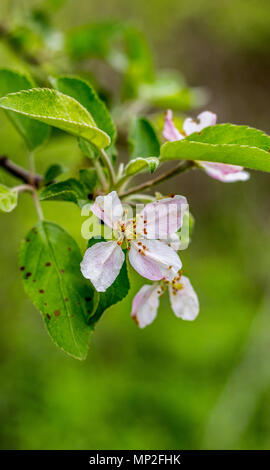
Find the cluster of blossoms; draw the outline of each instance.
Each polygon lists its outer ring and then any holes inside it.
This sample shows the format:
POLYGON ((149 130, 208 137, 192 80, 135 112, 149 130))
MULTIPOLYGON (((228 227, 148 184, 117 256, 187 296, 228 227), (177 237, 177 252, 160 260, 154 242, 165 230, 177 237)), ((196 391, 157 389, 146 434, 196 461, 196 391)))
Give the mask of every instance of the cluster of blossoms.
MULTIPOLYGON (((178 252, 180 248, 179 232, 183 223, 183 216, 187 206, 186 198, 178 195, 158 200, 146 205, 136 217, 128 217, 116 192, 112 192, 105 196, 98 196, 91 208, 92 213, 112 230, 112 240, 97 243, 87 249, 81 264, 81 270, 84 277, 90 280, 97 291, 104 292, 111 286, 119 274, 125 259, 124 249, 128 251, 128 258, 131 265, 141 276, 155 282, 143 286, 136 295, 133 300, 131 315, 138 325, 142 328, 152 323, 157 314, 160 296, 168 289, 172 309, 176 316, 186 320, 194 320, 199 312, 199 303, 198 298, 188 278, 182 274, 182 264, 178 252)), ((172 113, 169 109, 165 116, 163 135, 168 140, 172 141, 181 140, 191 134, 216 123, 216 115, 207 111, 200 114, 195 121, 188 117, 184 122, 181 133, 174 125, 172 113)), ((223 182, 246 181, 250 175, 239 166, 218 163, 195 161, 197 165, 205 170, 208 175, 223 182)))
POLYGON ((187 279, 182 276, 182 263, 177 253, 180 245, 180 240, 177 234, 183 223, 183 216, 187 206, 186 198, 182 196, 174 196, 166 198, 147 204, 141 212, 134 218, 128 218, 126 213, 116 192, 112 192, 105 196, 98 196, 91 208, 92 212, 106 225, 112 229, 113 240, 97 243, 86 250, 81 266, 81 270, 84 276, 91 281, 97 291, 104 292, 111 286, 119 274, 125 259, 124 249, 128 251, 128 258, 132 267, 143 277, 156 282, 152 285, 145 285, 136 296, 133 303, 132 315, 141 328, 152 322, 155 316, 153 312, 153 305, 158 306, 158 299, 168 285, 174 311, 178 317, 193 319, 198 313, 198 303, 196 295, 187 279), (187 301, 196 310, 191 314, 187 314, 187 301), (195 302, 191 302, 193 296, 195 302))

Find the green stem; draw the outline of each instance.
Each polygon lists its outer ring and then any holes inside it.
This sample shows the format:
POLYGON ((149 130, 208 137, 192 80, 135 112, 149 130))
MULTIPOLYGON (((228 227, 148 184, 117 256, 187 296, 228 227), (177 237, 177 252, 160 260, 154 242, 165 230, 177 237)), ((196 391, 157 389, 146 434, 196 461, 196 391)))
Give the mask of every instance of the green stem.
POLYGON ((114 170, 111 162, 110 159, 104 150, 105 149, 100 149, 100 156, 103 163, 106 168, 107 168, 108 172, 109 180, 110 184, 110 188, 115 185, 116 181, 114 170))
POLYGON ((13 188, 15 190, 19 192, 17 193, 30 192, 31 191, 34 202, 37 214, 40 221, 44 220, 43 212, 41 207, 37 192, 33 186, 29 184, 24 184, 26 185, 20 185, 13 188))
POLYGON ((116 190, 122 188, 125 183, 133 176, 136 176, 134 175, 125 175, 121 177, 116 184, 115 187, 116 190))
POLYGON ((30 176, 29 182, 32 186, 33 185, 35 172, 35 158, 34 151, 30 151, 32 152, 29 152, 29 159, 28 157, 29 162, 29 166, 30 176))
POLYGON ((136 194, 135 192, 135 194, 128 196, 125 197, 125 201, 127 202, 138 201, 143 203, 147 203, 156 201, 156 198, 153 196, 145 194, 136 194))
POLYGON ((17 193, 28 192, 33 192, 33 187, 32 185, 24 184, 25 185, 20 185, 13 187, 13 190, 19 192, 17 193))
POLYGON ((108 189, 108 184, 104 174, 101 166, 98 160, 94 160, 94 165, 101 183, 104 191, 107 191, 108 189))
POLYGON ((40 202, 38 196, 38 195, 35 189, 34 188, 32 194, 36 210, 39 220, 42 221, 44 220, 44 217, 40 202))
MULTIPOLYGON (((29 184, 33 186, 34 179, 35 171, 35 158, 34 151, 30 151, 32 152, 29 152, 29 165, 30 177, 29 184)), ((37 214, 40 221, 44 220, 43 212, 41 206, 38 196, 37 192, 34 187, 33 188, 32 194, 37 214)))
POLYGON ((182 162, 176 167, 163 174, 152 180, 145 182, 142 183, 120 194, 120 197, 125 197, 135 193, 150 189, 150 188, 167 180, 177 175, 195 167, 195 166, 194 162, 190 161, 185 161, 183 162, 182 162))

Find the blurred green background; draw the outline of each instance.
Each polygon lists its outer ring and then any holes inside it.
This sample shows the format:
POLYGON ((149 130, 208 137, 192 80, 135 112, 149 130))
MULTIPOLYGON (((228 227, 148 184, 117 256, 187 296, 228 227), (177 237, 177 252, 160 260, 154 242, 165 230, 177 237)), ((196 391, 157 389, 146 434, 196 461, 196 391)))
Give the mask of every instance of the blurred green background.
MULTIPOLYGON (((222 184, 209 178, 201 172, 194 172, 162 186, 161 190, 187 195, 196 223, 191 246, 181 256, 186 271, 199 295, 201 308, 200 315, 193 324, 175 318, 165 298, 156 321, 144 330, 139 330, 130 318, 132 298, 144 281, 134 275, 131 292, 124 302, 108 310, 101 319, 92 338, 88 359, 82 363, 66 356, 53 345, 43 326, 41 317, 23 291, 17 258, 20 241, 37 219, 29 196, 23 195, 17 209, 11 214, 0 214, 1 251, 0 316, 0 448, 5 449, 202 449, 208 448, 263 449, 270 447, 270 302, 269 175, 253 172, 248 183, 222 184)), ((112 17, 129 20, 142 29, 153 47, 158 65, 180 69, 190 85, 207 87, 211 96, 207 108, 218 113, 219 121, 249 124, 270 132, 270 53, 270 5, 268 1, 236 0, 193 0, 133 0, 111 0, 107 3, 94 0, 68 0, 55 13, 54 22, 66 29, 93 20, 112 17)), ((79 165, 81 157, 73 137, 52 139, 47 149, 37 153, 37 167, 40 172, 57 160, 69 167, 79 165)), ((71 204, 47 202, 43 204, 46 217, 63 224, 84 248, 86 243, 80 237, 81 216, 78 209, 71 204)), ((0 154, 7 154, 21 165, 26 162, 26 149, 10 124, 1 113, 0 140, 0 154)), ((0 46, 0 65, 11 66, 14 59, 0 46)), ((5 18, 14 2, 1 1, 1 18, 5 18)), ((24 1, 26 7, 44 2, 24 1)), ((10 183, 10 179, 1 173, 2 182, 10 183)))

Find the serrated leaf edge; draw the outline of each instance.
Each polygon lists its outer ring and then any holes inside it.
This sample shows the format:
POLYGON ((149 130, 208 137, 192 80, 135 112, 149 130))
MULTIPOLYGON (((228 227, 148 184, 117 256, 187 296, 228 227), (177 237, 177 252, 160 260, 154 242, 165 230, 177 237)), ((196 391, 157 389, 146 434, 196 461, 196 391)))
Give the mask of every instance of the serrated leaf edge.
MULTIPOLYGON (((48 92, 48 91, 53 94, 55 92, 73 101, 77 106, 82 108, 88 114, 91 121, 95 123, 93 119, 86 108, 80 103, 76 100, 68 95, 66 95, 56 90, 48 88, 32 88, 28 90, 23 90, 18 92, 10 93, 0 98, 0 107, 6 110, 10 111, 30 117, 34 119, 44 119, 44 115, 28 113, 20 111, 15 110, 9 107, 2 104, 2 100, 10 96, 24 94, 29 94, 31 91, 48 92)), ((55 121, 65 122, 73 124, 82 129, 92 129, 96 130, 102 134, 105 138, 109 140, 109 143, 105 145, 107 147, 111 142, 109 135, 99 128, 94 125, 87 124, 85 121, 81 122, 77 122, 70 119, 60 118, 62 117, 56 117, 55 121)), ((83 138, 87 140, 84 136, 83 138)))

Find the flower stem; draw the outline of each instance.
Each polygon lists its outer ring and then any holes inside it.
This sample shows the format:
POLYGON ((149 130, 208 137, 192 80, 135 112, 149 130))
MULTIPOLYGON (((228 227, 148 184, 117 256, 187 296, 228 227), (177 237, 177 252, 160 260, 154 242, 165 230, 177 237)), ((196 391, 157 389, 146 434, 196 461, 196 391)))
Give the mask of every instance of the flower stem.
MULTIPOLYGON (((34 187, 33 188, 32 194, 37 214, 40 221, 44 220, 43 212, 41 206, 37 192, 34 187)), ((30 180, 29 182, 33 187, 35 171, 35 158, 34 151, 30 151, 32 152, 29 152, 29 162, 30 180)))
POLYGON ((36 189, 31 185, 29 184, 30 185, 24 184, 26 185, 22 185, 16 186, 12 189, 20 193, 27 192, 31 192, 34 202, 37 214, 40 221, 44 220, 43 212, 41 206, 36 189))
POLYGON ((116 184, 115 187, 116 190, 121 188, 132 176, 135 176, 133 175, 125 175, 121 177, 116 184))
POLYGON ((26 191, 33 192, 33 187, 32 185, 24 184, 25 185, 20 185, 13 187, 13 190, 18 192, 19 193, 28 192, 26 191))
POLYGON ((134 193, 133 195, 127 196, 125 197, 125 201, 127 202, 138 201, 144 203, 153 202, 157 199, 155 197, 150 195, 144 194, 138 194, 134 193))
POLYGON ((99 178, 101 183, 104 190, 105 191, 109 190, 108 189, 108 184, 104 174, 101 166, 98 160, 94 160, 94 165, 99 178))
POLYGON ((178 174, 186 171, 195 167, 195 165, 193 161, 186 161, 182 162, 176 167, 172 169, 167 172, 162 174, 156 178, 155 179, 144 182, 120 194, 120 197, 125 197, 138 192, 149 189, 154 186, 178 174))
POLYGON ((30 152, 29 153, 29 158, 28 156, 29 162, 29 167, 30 177, 29 182, 32 186, 34 184, 35 166, 35 156, 33 151, 32 151, 30 152))
POLYGON ((115 184, 115 179, 116 181, 114 170, 111 162, 110 159, 104 150, 105 149, 100 149, 100 156, 102 161, 104 165, 107 169, 110 183, 110 187, 114 186, 115 184))
POLYGON ((33 189, 32 194, 36 210, 39 220, 42 221, 44 220, 44 217, 40 202, 38 196, 38 195, 35 189, 33 189))

